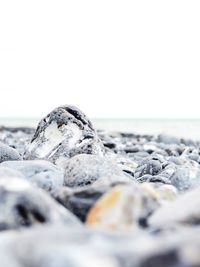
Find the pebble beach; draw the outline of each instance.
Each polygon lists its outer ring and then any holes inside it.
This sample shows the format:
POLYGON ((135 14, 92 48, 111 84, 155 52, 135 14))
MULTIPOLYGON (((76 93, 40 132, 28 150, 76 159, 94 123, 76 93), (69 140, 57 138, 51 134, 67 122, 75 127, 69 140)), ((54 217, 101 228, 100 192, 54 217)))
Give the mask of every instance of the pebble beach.
POLYGON ((192 136, 186 125, 181 124, 185 131, 181 137, 182 131, 175 135, 164 131, 156 133, 151 129, 139 133, 139 128, 135 127, 135 131, 117 129, 110 126, 106 130, 94 123, 77 107, 68 105, 57 107, 39 121, 36 127, 9 125, 0 126, 0 266, 5 267, 167 267, 196 267, 200 265, 200 144, 197 130, 192 136))

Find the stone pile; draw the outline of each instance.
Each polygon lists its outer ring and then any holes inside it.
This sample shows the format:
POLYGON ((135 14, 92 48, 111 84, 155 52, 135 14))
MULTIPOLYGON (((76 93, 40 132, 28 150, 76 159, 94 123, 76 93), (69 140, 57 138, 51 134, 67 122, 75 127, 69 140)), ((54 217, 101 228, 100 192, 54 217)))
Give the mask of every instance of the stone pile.
POLYGON ((51 112, 39 122, 37 129, 0 127, 0 265, 4 267, 107 267, 165 267, 169 266, 186 267, 196 267, 200 265, 200 143, 196 141, 170 136, 166 134, 155 136, 118 132, 107 132, 100 130, 95 130, 91 122, 78 108, 71 106, 61 106, 51 112))

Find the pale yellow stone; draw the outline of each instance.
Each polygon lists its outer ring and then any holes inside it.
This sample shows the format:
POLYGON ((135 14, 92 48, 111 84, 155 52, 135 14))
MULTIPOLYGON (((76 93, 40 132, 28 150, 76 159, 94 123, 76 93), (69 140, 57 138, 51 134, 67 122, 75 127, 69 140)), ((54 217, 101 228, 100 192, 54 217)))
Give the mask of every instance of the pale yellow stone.
POLYGON ((128 185, 119 185, 113 188, 99 199, 89 212, 86 221, 86 225, 90 226, 107 229, 116 230, 128 230, 139 229, 138 220, 141 218, 145 218, 152 207, 153 210, 157 205, 156 195, 154 191, 153 194, 150 189, 145 189, 140 186, 134 184, 134 186, 128 185))

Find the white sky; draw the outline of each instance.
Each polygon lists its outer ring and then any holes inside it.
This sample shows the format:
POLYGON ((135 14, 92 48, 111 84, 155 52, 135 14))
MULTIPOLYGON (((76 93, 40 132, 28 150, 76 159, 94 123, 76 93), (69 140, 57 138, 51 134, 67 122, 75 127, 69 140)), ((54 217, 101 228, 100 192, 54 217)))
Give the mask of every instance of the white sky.
POLYGON ((200 90, 200 1, 168 0, 148 1, 86 0, 77 1, 45 0, 24 1, 18 0, 0 0, 0 117, 10 116, 19 117, 42 117, 56 106, 67 103, 76 105, 91 117, 184 117, 200 118, 200 99, 198 94, 200 90))

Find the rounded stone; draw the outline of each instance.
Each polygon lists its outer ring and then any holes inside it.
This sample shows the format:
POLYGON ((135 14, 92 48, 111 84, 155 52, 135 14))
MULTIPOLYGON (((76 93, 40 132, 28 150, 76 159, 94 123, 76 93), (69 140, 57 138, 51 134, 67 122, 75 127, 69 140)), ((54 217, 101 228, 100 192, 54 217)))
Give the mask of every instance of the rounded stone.
MULTIPOLYGON (((114 164, 108 159, 104 157, 94 155, 80 154, 81 155, 77 155, 66 161, 65 168, 64 179, 64 183, 66 186, 73 187, 79 187, 88 185, 93 183, 99 179, 105 177, 122 177, 121 178, 122 182, 124 179, 126 182, 128 175, 126 175, 118 166, 114 164)), ((112 180, 114 181, 116 179, 115 178, 112 180)))
POLYGON ((14 178, 10 178, 9 181, 5 178, 1 178, 0 181, 0 230, 17 229, 23 227, 29 227, 33 225, 50 223, 53 224, 79 225, 79 221, 75 217, 75 216, 53 200, 45 191, 43 191, 32 185, 27 181, 23 179, 14 178))
POLYGON ((2 143, 0 143, 0 163, 5 161, 12 160, 20 160, 21 158, 21 157, 17 150, 9 146, 2 143))
POLYGON ((174 136, 167 134, 163 133, 158 135, 157 141, 162 143, 170 145, 168 144, 180 144, 180 139, 174 136))
POLYGON ((101 187, 90 185, 91 186, 87 186, 79 188, 73 188, 63 187, 53 192, 53 197, 60 203, 74 214, 82 221, 84 222, 86 218, 87 214, 90 209, 96 202, 108 189, 108 188, 101 187))
POLYGON ((200 169, 199 167, 183 165, 177 167, 176 170, 170 179, 171 179, 171 184, 175 186, 178 190, 183 191, 185 191, 189 189, 195 188, 195 187, 200 185, 200 169))
POLYGON ((119 185, 114 187, 100 198, 91 209, 88 214, 86 222, 88 226, 96 227, 101 229, 124 230, 131 230, 147 227, 147 218, 158 206, 157 195, 151 187, 143 187, 135 184, 134 186, 128 185, 119 185))
POLYGON ((200 221, 200 213, 198 208, 200 204, 200 188, 196 188, 181 195, 174 200, 162 206, 149 218, 149 222, 151 226, 163 228, 162 227, 177 225, 199 225, 200 221))
POLYGON ((0 170, 1 172, 1 167, 6 167, 15 171, 22 174, 24 178, 31 182, 35 184, 39 187, 46 190, 46 191, 50 191, 58 188, 62 186, 64 182, 64 178, 63 171, 61 170, 55 165, 48 161, 42 160, 30 160, 24 161, 26 160, 22 161, 7 161, 0 164, 0 170))
POLYGON ((151 160, 146 159, 148 160, 143 160, 145 161, 141 163, 137 168, 135 172, 135 178, 137 179, 145 175, 152 175, 152 176, 156 175, 160 173, 162 169, 162 165, 161 164, 158 160, 154 160, 150 159, 151 160))
POLYGON ((5 167, 0 164, 0 179, 3 178, 11 178, 9 177, 13 178, 11 177, 17 178, 21 178, 25 179, 25 177, 21 172, 11 168, 7 167, 5 167))

